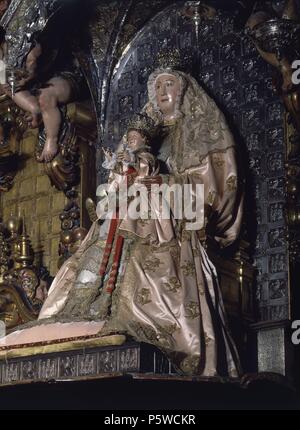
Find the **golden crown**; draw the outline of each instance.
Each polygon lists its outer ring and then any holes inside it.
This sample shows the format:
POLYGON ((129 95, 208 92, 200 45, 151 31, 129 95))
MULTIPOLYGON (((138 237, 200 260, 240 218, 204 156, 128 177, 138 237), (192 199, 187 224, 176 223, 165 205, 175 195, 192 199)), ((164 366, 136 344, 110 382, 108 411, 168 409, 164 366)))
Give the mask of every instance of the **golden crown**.
POLYGON ((182 60, 181 55, 178 49, 172 49, 174 50, 166 49, 158 53, 157 58, 157 65, 159 69, 163 69, 178 70, 182 69, 183 63, 182 65, 182 60))
POLYGON ((131 130, 137 130, 142 132, 146 135, 151 139, 152 138, 156 135, 157 131, 157 126, 156 126, 154 121, 148 116, 144 114, 136 114, 128 123, 127 132, 131 130))

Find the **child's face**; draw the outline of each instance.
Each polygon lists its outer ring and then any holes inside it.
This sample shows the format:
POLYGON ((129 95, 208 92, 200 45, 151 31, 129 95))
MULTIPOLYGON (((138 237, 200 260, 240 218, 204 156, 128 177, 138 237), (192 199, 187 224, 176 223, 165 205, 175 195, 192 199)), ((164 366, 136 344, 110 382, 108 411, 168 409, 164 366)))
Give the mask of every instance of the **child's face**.
POLYGON ((142 135, 139 131, 135 130, 130 130, 127 135, 127 139, 128 147, 133 150, 137 150, 143 147, 146 143, 146 138, 142 136, 142 135))

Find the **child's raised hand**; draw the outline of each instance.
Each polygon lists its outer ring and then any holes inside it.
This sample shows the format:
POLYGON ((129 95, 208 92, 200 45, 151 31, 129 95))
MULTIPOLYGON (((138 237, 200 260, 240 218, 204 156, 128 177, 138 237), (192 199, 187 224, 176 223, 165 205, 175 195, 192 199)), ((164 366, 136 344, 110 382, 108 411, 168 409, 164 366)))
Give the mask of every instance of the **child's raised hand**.
POLYGON ((105 156, 108 160, 111 160, 112 158, 112 150, 109 148, 102 147, 102 150, 105 156))

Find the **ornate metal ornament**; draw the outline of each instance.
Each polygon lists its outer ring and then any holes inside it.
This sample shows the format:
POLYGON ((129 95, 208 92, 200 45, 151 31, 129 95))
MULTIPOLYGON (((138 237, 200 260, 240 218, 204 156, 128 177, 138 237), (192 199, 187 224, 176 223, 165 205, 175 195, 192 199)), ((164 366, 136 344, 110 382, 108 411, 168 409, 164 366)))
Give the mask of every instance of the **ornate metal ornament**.
POLYGON ((206 4, 205 2, 201 1, 186 1, 184 7, 182 10, 182 14, 186 17, 193 20, 194 21, 196 26, 199 26, 200 21, 203 19, 211 19, 215 17, 216 15, 216 9, 206 4))
POLYGON ((213 7, 209 6, 201 1, 187 1, 184 6, 181 13, 185 17, 192 20, 194 24, 197 42, 199 41, 199 28, 202 21, 216 17, 217 12, 213 7))
POLYGON ((297 48, 300 38, 300 23, 288 19, 280 18, 282 19, 274 18, 258 24, 249 32, 251 36, 258 44, 260 48, 264 51, 276 54, 278 60, 281 60, 287 49, 291 49, 292 47, 297 48))

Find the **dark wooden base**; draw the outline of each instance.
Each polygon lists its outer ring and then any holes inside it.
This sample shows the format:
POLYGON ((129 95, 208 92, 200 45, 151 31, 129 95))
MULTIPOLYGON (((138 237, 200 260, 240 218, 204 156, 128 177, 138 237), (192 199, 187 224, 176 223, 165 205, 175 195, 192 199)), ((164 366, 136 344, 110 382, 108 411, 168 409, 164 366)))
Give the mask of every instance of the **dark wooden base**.
POLYGON ((61 352, 0 361, 0 410, 28 409, 35 410, 43 409, 102 410, 128 410, 179 409, 184 410, 225 409, 300 409, 300 401, 295 390, 289 386, 286 378, 281 375, 273 373, 266 373, 246 375, 240 379, 216 377, 183 376, 175 373, 168 359, 157 349, 149 345, 132 342, 119 346, 100 347, 66 352, 61 352))
POLYGON ((4 360, 0 361, 0 386, 7 385, 13 385, 22 383, 51 381, 52 380, 58 381, 68 379, 84 379, 108 373, 127 373, 132 372, 145 373, 168 374, 173 372, 169 361, 158 349, 146 344, 132 342, 119 346, 113 346, 92 348, 63 352, 51 353, 40 355, 4 360))

